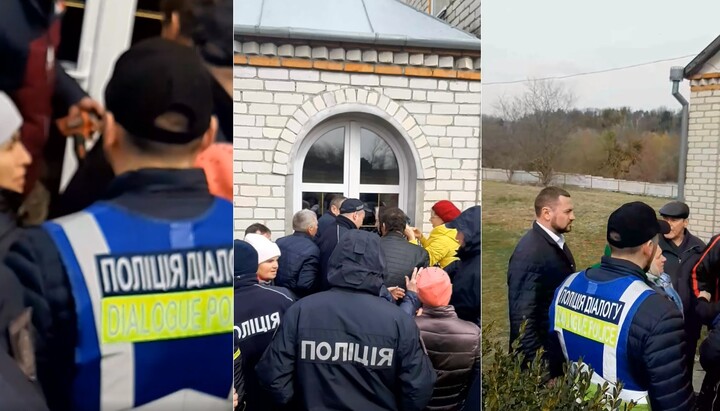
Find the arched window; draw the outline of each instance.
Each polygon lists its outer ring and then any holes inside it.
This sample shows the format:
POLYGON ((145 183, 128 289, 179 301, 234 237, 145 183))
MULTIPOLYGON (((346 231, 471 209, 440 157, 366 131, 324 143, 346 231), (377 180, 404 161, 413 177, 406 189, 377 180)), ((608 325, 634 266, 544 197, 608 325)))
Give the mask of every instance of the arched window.
MULTIPOLYGON (((397 137, 379 121, 373 121, 360 117, 345 117, 330 120, 320 124, 308 134, 298 152, 298 159, 295 163, 295 172, 296 180, 293 212, 306 208, 311 208, 321 215, 325 212, 327 195, 338 193, 350 198, 358 198, 363 201, 376 212, 379 206, 398 206, 411 215, 408 209, 410 202, 410 182, 415 180, 414 167, 407 161, 408 157, 397 137)), ((375 224, 375 213, 368 213, 362 227, 371 230, 375 224)))

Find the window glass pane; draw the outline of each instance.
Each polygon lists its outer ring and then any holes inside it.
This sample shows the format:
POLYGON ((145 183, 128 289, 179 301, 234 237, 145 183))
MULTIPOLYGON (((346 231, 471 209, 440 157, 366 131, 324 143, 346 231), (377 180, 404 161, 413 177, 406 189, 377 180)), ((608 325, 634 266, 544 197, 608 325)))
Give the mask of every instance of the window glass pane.
POLYGON ((302 176, 302 181, 306 183, 343 183, 344 175, 344 145, 345 127, 339 127, 326 133, 317 141, 313 144, 304 160, 302 176))
POLYGON ((324 214, 326 209, 329 207, 330 194, 338 195, 342 195, 342 193, 309 192, 302 192, 302 209, 309 209, 313 211, 317 214, 318 218, 324 214))
POLYGON ((61 42, 57 51, 57 61, 67 61, 77 63, 78 60, 85 6, 84 0, 65 1, 66 10, 62 18, 61 31, 61 42))
POLYGON ((399 198, 399 194, 360 193, 360 200, 366 203, 369 208, 373 210, 373 213, 366 213, 361 229, 374 232, 377 232, 376 217, 379 206, 398 207, 399 198))
POLYGON ((361 135, 360 184, 372 184, 395 185, 399 184, 399 171, 397 159, 389 145, 375 133, 365 128, 361 128, 361 135))
POLYGON ((145 39, 158 36, 161 34, 162 26, 162 16, 160 12, 160 0, 138 0, 135 15, 131 44, 134 44, 145 39))

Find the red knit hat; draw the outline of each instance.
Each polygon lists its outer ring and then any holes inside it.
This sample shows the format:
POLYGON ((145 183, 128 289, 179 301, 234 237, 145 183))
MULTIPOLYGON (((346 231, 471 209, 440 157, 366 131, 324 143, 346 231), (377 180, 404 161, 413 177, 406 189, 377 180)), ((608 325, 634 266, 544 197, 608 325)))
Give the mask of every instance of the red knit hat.
POLYGON ((441 200, 433 205, 432 209, 438 217, 440 217, 443 221, 445 223, 452 221, 460 215, 461 211, 451 202, 447 200, 441 200))
POLYGON ((418 297, 423 304, 427 306, 433 307, 448 306, 452 293, 452 285, 448 274, 442 269, 438 267, 429 267, 421 271, 417 278, 418 297))
POLYGON ((195 162, 195 166, 203 169, 207 179, 210 193, 214 195, 228 200, 233 202, 233 146, 229 143, 214 143, 198 155, 195 162))

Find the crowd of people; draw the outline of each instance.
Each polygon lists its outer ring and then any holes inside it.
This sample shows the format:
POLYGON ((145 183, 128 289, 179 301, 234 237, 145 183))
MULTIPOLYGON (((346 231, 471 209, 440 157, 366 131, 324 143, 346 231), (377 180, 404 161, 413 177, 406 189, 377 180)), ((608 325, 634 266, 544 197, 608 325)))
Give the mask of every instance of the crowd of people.
POLYGON ((50 0, 7 0, 0 3, 0 230, 0 410, 121 410, 147 406, 156 409, 186 409, 190 405, 208 410, 228 409, 234 385, 230 357, 232 334, 232 233, 225 228, 232 219, 232 40, 232 1, 161 0, 162 35, 137 42, 118 57, 104 91, 102 104, 85 93, 55 58, 60 41, 63 1, 50 0), (64 191, 58 187, 67 136, 63 130, 85 129, 89 120, 97 127, 99 137, 64 191))
POLYGON ((235 240, 235 363, 243 378, 236 378, 237 408, 247 410, 300 410, 323 409, 402 410, 480 410, 480 206, 472 207, 462 212, 448 200, 439 201, 432 207, 430 221, 434 228, 426 239, 418 228, 409 226, 407 215, 398 207, 379 207, 374 231, 360 229, 370 208, 358 199, 330 196, 320 217, 311 208, 298 211, 292 218, 293 232, 273 242, 271 230, 259 223, 248 226, 243 240, 235 240))
POLYGON ((599 263, 587 268, 577 266, 563 234, 571 232, 575 217, 571 193, 557 187, 545 187, 536 197, 534 206, 536 218, 531 229, 519 241, 509 261, 508 278, 510 329, 511 343, 519 338, 519 349, 527 367, 540 352, 549 369, 545 384, 553 384, 565 371, 592 370, 590 395, 606 382, 611 388, 622 382, 621 401, 638 404, 632 409, 673 410, 719 410, 718 387, 720 381, 720 306, 718 299, 720 259, 719 235, 713 237, 707 245, 688 230, 690 209, 684 202, 671 201, 657 211, 641 201, 624 204, 612 213, 607 220, 605 252, 599 263), (699 347, 700 363, 706 374, 701 387, 693 387, 692 375, 703 326, 710 331, 699 347))

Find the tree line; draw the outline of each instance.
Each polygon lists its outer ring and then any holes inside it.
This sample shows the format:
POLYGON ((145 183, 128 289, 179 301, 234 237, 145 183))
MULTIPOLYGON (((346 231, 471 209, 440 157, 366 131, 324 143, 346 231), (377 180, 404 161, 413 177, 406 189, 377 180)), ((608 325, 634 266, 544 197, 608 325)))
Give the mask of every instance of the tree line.
POLYGON ((556 83, 535 81, 528 84, 526 91, 520 95, 509 99, 501 98, 496 105, 497 115, 483 115, 483 167, 527 171, 536 174, 544 184, 548 184, 555 172, 575 173, 638 181, 657 182, 677 182, 681 116, 680 111, 663 108, 652 110, 632 110, 628 108, 578 109, 574 107, 574 97, 571 91, 556 83))

